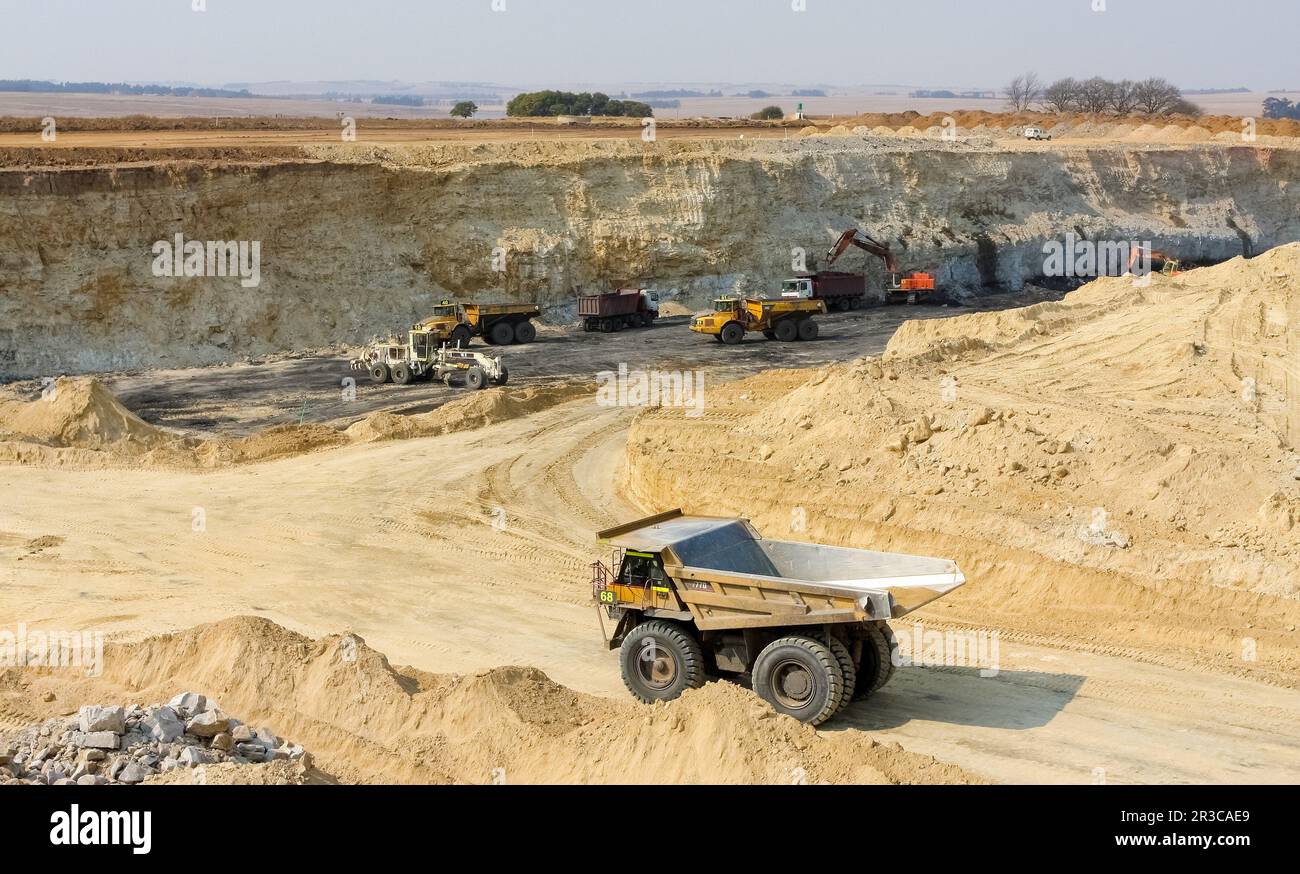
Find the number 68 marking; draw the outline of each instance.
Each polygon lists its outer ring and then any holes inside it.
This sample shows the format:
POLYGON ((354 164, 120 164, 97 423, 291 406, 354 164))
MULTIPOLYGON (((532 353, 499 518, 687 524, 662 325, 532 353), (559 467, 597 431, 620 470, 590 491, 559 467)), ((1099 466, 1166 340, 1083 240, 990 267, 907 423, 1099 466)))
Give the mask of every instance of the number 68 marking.
POLYGON ((599 602, 603 604, 611 604, 615 603, 615 595, 613 591, 607 589, 599 591, 599 602))

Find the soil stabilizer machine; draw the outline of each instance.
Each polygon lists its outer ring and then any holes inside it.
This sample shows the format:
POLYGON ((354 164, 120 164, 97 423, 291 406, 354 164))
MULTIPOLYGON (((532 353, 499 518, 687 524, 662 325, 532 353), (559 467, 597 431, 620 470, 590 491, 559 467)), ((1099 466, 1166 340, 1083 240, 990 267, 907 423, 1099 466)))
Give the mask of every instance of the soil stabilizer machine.
POLYGON ((592 585, 604 631, 607 617, 613 624, 607 646, 619 650, 622 678, 633 696, 644 702, 676 699, 685 689, 701 686, 709 674, 749 674, 754 692, 780 712, 816 726, 854 700, 866 698, 887 683, 894 671, 894 638, 886 622, 905 615, 961 586, 966 578, 951 560, 762 538, 746 519, 687 515, 677 509, 601 531, 597 538, 613 550, 610 564, 592 563, 592 585))
POLYGON ((456 378, 462 379, 465 386, 474 389, 484 388, 487 384, 504 385, 508 382, 508 370, 499 358, 439 342, 437 334, 418 325, 408 332, 405 344, 396 338, 373 343, 349 363, 352 370, 365 370, 376 384, 382 384, 390 381, 400 385, 406 385, 419 380, 440 381, 450 386, 456 378))

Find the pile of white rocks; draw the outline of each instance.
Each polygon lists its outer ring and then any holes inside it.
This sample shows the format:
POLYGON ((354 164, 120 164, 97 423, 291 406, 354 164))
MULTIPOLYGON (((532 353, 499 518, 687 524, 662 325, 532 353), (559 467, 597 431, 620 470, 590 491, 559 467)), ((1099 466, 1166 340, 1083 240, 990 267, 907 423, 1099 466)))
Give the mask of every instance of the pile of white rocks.
POLYGON ((299 745, 289 744, 266 728, 253 728, 229 716, 201 694, 188 692, 176 696, 166 706, 85 706, 76 716, 56 718, 19 731, 0 742, 0 783, 13 782, 54 785, 137 784, 154 775, 175 769, 222 763, 251 764, 288 760, 310 765, 310 757, 299 745))

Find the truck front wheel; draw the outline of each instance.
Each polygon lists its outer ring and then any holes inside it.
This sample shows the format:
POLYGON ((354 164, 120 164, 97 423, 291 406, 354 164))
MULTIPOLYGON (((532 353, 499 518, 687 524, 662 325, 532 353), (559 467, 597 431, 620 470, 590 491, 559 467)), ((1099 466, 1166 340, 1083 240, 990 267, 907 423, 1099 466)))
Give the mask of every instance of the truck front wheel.
POLYGON ((623 681, 633 696, 644 703, 671 700, 680 696, 684 690, 701 686, 705 680, 704 656, 698 641, 680 626, 661 620, 652 620, 636 626, 625 637, 620 649, 620 662, 623 681))
POLYGON ((752 673, 752 687, 755 693, 781 713, 813 725, 818 725, 833 716, 841 702, 844 689, 844 677, 835 654, 825 644, 811 637, 791 636, 773 641, 758 654, 752 673))
POLYGON ((737 322, 728 322, 722 329, 719 335, 721 342, 728 345, 734 345, 739 344, 743 339, 744 333, 744 328, 737 322))

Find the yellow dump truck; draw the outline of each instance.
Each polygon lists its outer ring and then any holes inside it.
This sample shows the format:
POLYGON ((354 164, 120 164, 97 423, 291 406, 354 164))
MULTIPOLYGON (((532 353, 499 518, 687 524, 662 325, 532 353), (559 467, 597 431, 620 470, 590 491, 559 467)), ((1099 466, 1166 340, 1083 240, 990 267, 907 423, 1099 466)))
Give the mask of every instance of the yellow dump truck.
POLYGON ((753 690, 778 711, 814 725, 825 721, 854 699, 865 698, 885 684, 894 673, 893 636, 887 624, 963 585, 965 578, 954 562, 945 559, 764 539, 746 519, 685 515, 680 508, 598 532, 599 541, 613 550, 610 563, 592 563, 592 584, 599 614, 611 650, 619 649, 623 681, 633 696, 644 702, 675 699, 686 689, 701 686, 709 673, 749 674, 753 690))
POLYGON ((747 332, 761 332, 766 339, 786 342, 798 340, 814 340, 818 335, 818 326, 811 316, 827 312, 823 300, 797 299, 760 299, 724 297, 715 300, 713 311, 694 315, 691 321, 690 330, 711 335, 724 344, 732 345, 739 344, 747 332))
POLYGON ((516 304, 483 304, 475 303, 459 304, 444 298, 427 319, 415 326, 415 330, 429 333, 438 341, 463 346, 468 345, 474 336, 479 336, 491 345, 503 345, 532 342, 536 336, 536 329, 530 319, 540 316, 540 308, 536 303, 516 304))

